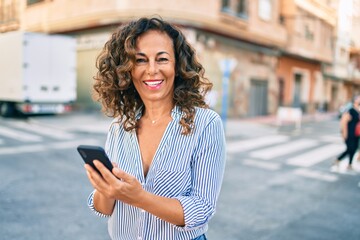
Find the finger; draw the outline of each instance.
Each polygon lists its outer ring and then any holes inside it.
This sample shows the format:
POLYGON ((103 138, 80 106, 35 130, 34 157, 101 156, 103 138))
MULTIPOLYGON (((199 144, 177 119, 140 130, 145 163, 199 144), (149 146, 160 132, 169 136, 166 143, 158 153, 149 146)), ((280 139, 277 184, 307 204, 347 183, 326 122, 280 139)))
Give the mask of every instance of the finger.
POLYGON ((108 183, 109 183, 115 180, 116 178, 101 162, 97 160, 95 160, 93 161, 95 166, 99 171, 100 172, 103 179, 108 183))
POLYGON ((89 164, 85 164, 84 166, 87 172, 88 176, 92 176, 91 177, 98 175, 100 177, 101 177, 97 171, 91 166, 89 164))
POLYGON ((99 174, 92 168, 92 167, 86 164, 84 166, 86 170, 87 178, 88 176, 89 181, 93 187, 94 189, 98 189, 98 187, 95 180, 94 179, 93 175, 99 174))
MULTIPOLYGON (((89 174, 89 179, 94 188, 102 192, 106 190, 108 187, 108 183, 105 181, 107 180, 103 178, 102 174, 105 174, 103 173, 99 174, 95 169, 90 166, 91 165, 85 164, 88 166, 85 166, 86 169, 89 174)), ((111 176, 111 173, 104 167, 109 173, 111 176)), ((99 167, 95 165, 96 169, 97 168, 99 167)))
POLYGON ((96 183, 92 177, 90 172, 87 172, 87 174, 89 181, 93 187, 94 189, 98 189, 98 187, 96 183))
POLYGON ((133 176, 127 173, 119 168, 115 167, 117 168, 113 168, 112 173, 113 171, 113 175, 119 179, 120 179, 125 182, 129 182, 133 180, 134 178, 133 176))
POLYGON ((113 167, 118 167, 118 164, 116 162, 112 162, 113 167))

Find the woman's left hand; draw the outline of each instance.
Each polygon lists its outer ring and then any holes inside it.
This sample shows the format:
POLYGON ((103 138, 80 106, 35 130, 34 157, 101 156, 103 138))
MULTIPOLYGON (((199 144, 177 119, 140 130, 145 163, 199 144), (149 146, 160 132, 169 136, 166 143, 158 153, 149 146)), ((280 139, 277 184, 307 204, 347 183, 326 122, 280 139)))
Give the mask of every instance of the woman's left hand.
MULTIPOLYGON (((159 196, 148 192, 144 190, 140 182, 133 176, 127 173, 114 165, 112 173, 99 161, 95 159, 94 164, 101 174, 99 174, 87 164, 86 168, 88 172, 89 178, 94 188, 104 196, 109 199, 115 199, 136 207, 140 208, 172 224, 180 226, 184 226, 185 224, 183 207, 178 199, 159 196)), ((106 212, 111 212, 108 208, 106 212)))

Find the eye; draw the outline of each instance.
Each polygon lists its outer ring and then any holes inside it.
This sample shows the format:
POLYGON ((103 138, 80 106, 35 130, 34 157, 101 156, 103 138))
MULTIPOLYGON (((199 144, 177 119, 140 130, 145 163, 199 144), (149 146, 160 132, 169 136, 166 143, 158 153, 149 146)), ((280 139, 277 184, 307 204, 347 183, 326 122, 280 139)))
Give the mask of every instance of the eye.
POLYGON ((141 64, 146 63, 146 59, 144 58, 139 58, 135 60, 136 65, 137 64, 141 64))
POLYGON ((167 58, 163 57, 160 58, 159 57, 157 61, 160 63, 167 63, 169 60, 167 58))

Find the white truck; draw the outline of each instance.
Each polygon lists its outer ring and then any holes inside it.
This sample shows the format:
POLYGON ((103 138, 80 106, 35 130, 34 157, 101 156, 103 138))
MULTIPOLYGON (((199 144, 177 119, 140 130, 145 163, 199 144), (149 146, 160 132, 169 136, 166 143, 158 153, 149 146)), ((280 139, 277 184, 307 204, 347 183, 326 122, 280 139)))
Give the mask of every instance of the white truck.
POLYGON ((0 33, 0 115, 5 117, 12 116, 16 114, 56 114, 71 111, 73 103, 76 99, 76 39, 70 36, 60 35, 52 35, 19 31, 0 33))

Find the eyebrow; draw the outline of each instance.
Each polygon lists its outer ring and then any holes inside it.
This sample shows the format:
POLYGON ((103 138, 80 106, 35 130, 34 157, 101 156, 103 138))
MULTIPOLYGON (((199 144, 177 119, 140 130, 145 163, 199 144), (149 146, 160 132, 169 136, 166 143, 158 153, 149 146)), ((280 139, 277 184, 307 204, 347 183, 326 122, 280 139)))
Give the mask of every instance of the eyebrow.
MULTIPOLYGON (((162 54, 166 54, 170 56, 170 54, 169 53, 165 51, 160 51, 162 52, 159 52, 155 55, 158 56, 162 54)), ((146 54, 145 53, 139 52, 134 55, 137 55, 144 56, 145 58, 146 54)))

